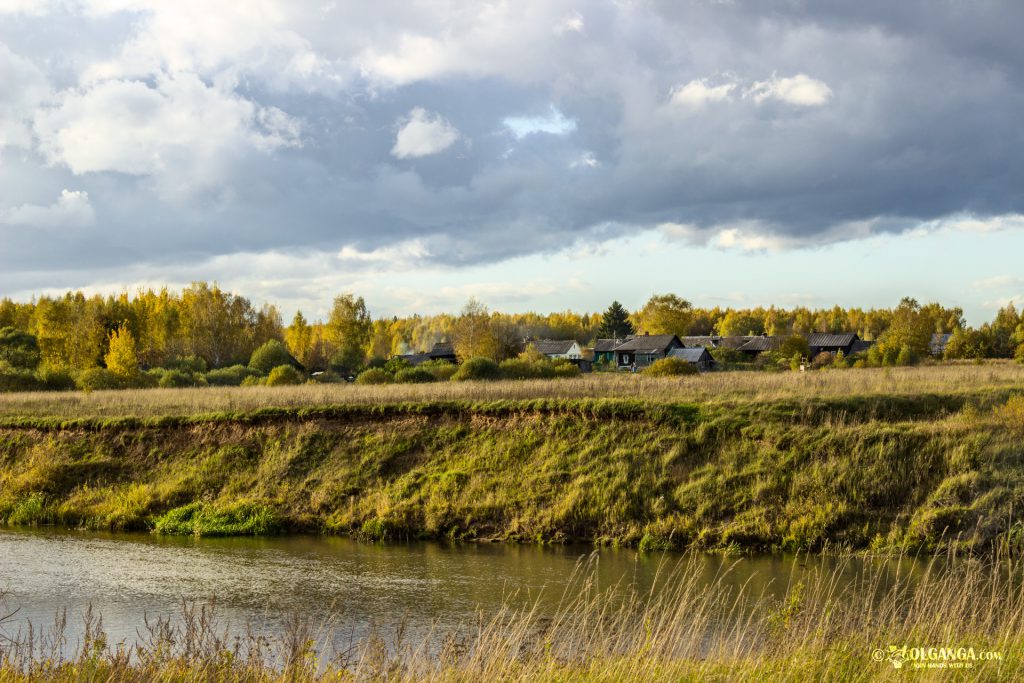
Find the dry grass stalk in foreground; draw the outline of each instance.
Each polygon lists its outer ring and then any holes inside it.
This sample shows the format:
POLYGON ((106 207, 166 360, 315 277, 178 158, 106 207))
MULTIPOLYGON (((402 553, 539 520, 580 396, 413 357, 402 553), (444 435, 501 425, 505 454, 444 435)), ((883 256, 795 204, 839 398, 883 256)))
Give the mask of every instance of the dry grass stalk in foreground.
POLYGON ((943 557, 908 575, 905 562, 874 562, 855 582, 843 582, 844 567, 811 571, 799 581, 792 577, 781 601, 752 591, 748 584, 731 589, 723 575, 709 585, 700 577, 699 562, 691 561, 662 576, 650 593, 640 594, 623 585, 598 589, 588 571, 583 571, 552 618, 536 609, 504 609, 457 633, 433 633, 411 641, 401 627, 389 635, 374 633, 342 651, 320 658, 312 643, 330 641, 300 620, 292 620, 282 636, 270 640, 247 632, 236 638, 218 630, 212 610, 186 606, 178 619, 150 622, 139 645, 108 645, 95 619, 73 657, 60 656, 61 622, 48 634, 31 633, 0 644, 0 680, 76 681, 225 680, 256 681, 519 681, 890 680, 909 673, 917 680, 1019 680, 1024 632, 1024 595, 1019 568, 1003 563, 943 557), (913 649, 899 671, 889 645, 931 648, 973 648, 975 659, 957 659, 965 668, 938 668, 916 668, 913 649), (886 656, 879 661, 872 657, 877 648, 886 656))
POLYGON ((230 411, 249 411, 262 408, 357 403, 389 403, 407 401, 461 400, 482 401, 542 398, 634 398, 657 402, 718 402, 722 401, 821 398, 830 397, 938 393, 1024 386, 1024 365, 992 362, 983 365, 949 364, 904 368, 829 370, 814 372, 721 372, 678 378, 651 378, 638 375, 612 373, 591 374, 572 379, 479 382, 443 382, 419 385, 360 386, 345 384, 309 384, 296 387, 153 389, 90 392, 33 392, 0 394, 0 416, 22 416, 85 417, 182 415, 230 411))

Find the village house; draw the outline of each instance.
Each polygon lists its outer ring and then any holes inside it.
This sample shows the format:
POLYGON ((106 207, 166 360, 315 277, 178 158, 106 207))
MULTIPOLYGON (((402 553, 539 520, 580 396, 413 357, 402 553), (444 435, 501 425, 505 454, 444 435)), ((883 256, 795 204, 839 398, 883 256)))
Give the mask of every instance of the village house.
POLYGON ((821 353, 826 352, 836 355, 841 351, 847 357, 870 346, 870 342, 863 348, 857 333, 813 333, 808 336, 809 358, 813 358, 821 353))
POLYGON ((715 362, 706 347, 701 347, 673 349, 668 353, 669 357, 679 358, 686 361, 692 365, 696 366, 699 371, 708 371, 713 368, 715 362))
POLYGON ((617 368, 643 368, 660 359, 664 358, 674 349, 681 349, 685 347, 677 336, 672 334, 662 335, 649 335, 645 334, 630 337, 614 349, 617 368))
POLYGON ((396 357, 404 359, 414 366, 417 366, 425 362, 440 360, 449 362, 455 364, 457 361, 451 342, 436 342, 433 346, 430 351, 410 354, 402 354, 396 357))
POLYGON ((583 351, 579 343, 574 340, 527 340, 524 344, 524 349, 532 346, 540 353, 550 359, 564 359, 574 361, 580 361, 583 357, 583 351))
POLYGON ((755 359, 762 353, 769 351, 777 351, 781 346, 783 338, 779 336, 762 335, 753 337, 736 349, 738 351, 751 359, 755 359))
POLYGON ((592 351, 593 356, 592 360, 594 364, 601 363, 611 364, 615 362, 615 349, 625 341, 621 339, 600 338, 595 341, 592 351))

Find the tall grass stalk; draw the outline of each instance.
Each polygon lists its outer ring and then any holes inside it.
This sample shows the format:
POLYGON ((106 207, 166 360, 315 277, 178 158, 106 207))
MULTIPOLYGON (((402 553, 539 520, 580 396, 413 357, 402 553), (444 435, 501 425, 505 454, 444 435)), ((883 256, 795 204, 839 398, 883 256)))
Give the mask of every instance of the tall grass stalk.
POLYGON ((0 681, 70 681, 231 680, 250 681, 765 681, 818 680, 841 681, 891 680, 911 674, 915 680, 1019 680, 1024 642, 1024 592, 1019 569, 1005 561, 938 557, 909 574, 900 560, 871 563, 851 582, 842 561, 828 570, 822 565, 792 577, 780 600, 753 588, 751 580, 736 587, 727 569, 710 581, 700 574, 701 564, 695 556, 663 574, 650 590, 642 593, 626 583, 599 587, 592 565, 582 566, 554 614, 544 612, 539 601, 518 609, 511 598, 504 607, 452 632, 435 628, 412 637, 404 624, 387 633, 376 631, 350 642, 296 617, 272 638, 250 630, 232 635, 217 623, 215 608, 184 604, 176 619, 147 619, 136 642, 109 643, 96 616, 87 612, 83 637, 76 648, 67 646, 65 614, 47 631, 27 629, 0 639, 0 681), (917 668, 912 653, 899 671, 889 657, 877 662, 872 652, 905 646, 912 648, 973 648, 975 659, 958 660, 970 668, 934 668, 917 668), (315 643, 346 643, 341 647, 316 649, 315 643))

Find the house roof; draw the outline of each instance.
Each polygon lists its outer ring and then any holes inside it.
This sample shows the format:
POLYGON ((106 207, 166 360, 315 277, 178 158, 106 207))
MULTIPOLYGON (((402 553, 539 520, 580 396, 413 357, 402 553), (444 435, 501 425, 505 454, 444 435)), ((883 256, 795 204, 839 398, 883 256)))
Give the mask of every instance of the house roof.
POLYGON ((414 366, 419 365, 432 359, 428 353, 414 353, 412 354, 402 354, 397 357, 404 359, 414 366))
POLYGON ((663 335, 642 335, 634 336, 629 338, 615 349, 616 352, 622 351, 643 352, 649 353, 660 352, 665 352, 674 342, 681 345, 678 338, 675 335, 669 334, 663 335))
POLYGON ((429 357, 432 358, 451 356, 455 355, 451 342, 438 342, 433 345, 433 347, 428 353, 429 357))
POLYGON ((838 334, 826 333, 811 333, 808 338, 808 343, 809 347, 849 347, 859 337, 854 333, 842 333, 838 334))
POLYGON ((743 352, 763 352, 778 349, 781 343, 781 338, 774 336, 757 336, 750 339, 736 350, 743 352))
POLYGON ((565 354, 570 352, 573 346, 578 343, 574 340, 534 340, 526 343, 526 347, 533 345, 539 353, 546 355, 565 354))
POLYGON ((725 337, 714 335, 707 336, 690 336, 680 337, 680 341, 687 347, 693 347, 702 346, 708 348, 725 348, 738 349, 754 337, 748 336, 729 336, 725 337))
POLYGON ((597 353, 613 351, 616 347, 623 343, 624 340, 620 339, 608 339, 600 338, 595 341, 593 348, 593 351, 597 353))
POLYGON ((669 352, 669 356, 683 359, 691 363, 696 363, 711 360, 711 356, 705 347, 696 347, 690 348, 673 349, 669 352))

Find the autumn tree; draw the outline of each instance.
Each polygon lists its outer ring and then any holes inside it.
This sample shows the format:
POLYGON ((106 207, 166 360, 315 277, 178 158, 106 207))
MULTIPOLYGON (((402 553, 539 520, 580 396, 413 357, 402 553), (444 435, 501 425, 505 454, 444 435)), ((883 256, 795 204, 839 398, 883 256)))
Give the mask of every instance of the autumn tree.
POLYGON ((485 357, 493 360, 497 358, 499 343, 492 326, 491 316, 486 306, 475 298, 470 298, 465 305, 452 327, 452 342, 455 353, 460 360, 464 360, 475 357, 485 357))
POLYGON ((673 294, 653 295, 640 310, 631 317, 634 327, 638 330, 648 334, 673 334, 685 337, 689 329, 692 318, 692 303, 673 294))
POLYGON ((290 352, 294 356, 304 365, 308 367, 309 356, 313 342, 313 329, 306 320, 301 311, 297 311, 290 325, 284 332, 285 342, 290 352))
POLYGON ((108 350, 104 357, 104 361, 108 370, 122 379, 131 379, 139 375, 139 367, 135 339, 127 325, 111 330, 109 337, 108 350))
POLYGON ((332 345, 331 365, 344 372, 353 372, 363 365, 366 359, 365 351, 369 341, 372 327, 372 322, 363 298, 349 293, 335 297, 325 331, 326 340, 332 345))

